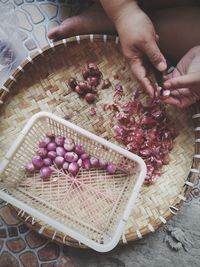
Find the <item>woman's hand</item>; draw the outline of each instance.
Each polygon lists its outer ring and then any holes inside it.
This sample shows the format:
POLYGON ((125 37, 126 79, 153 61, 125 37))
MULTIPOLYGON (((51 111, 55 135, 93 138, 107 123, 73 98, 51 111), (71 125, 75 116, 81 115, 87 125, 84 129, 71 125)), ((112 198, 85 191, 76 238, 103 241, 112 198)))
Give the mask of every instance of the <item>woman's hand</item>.
POLYGON ((119 35, 122 48, 123 52, 125 56, 128 60, 130 64, 132 70, 134 74, 137 79, 143 86, 149 94, 153 97, 154 90, 147 76, 146 66, 144 63, 145 58, 148 58, 153 65, 160 71, 164 71, 167 67, 165 59, 158 47, 158 37, 155 32, 154 26, 149 18, 138 6, 136 1, 122 0, 113 1, 101 0, 101 2, 105 10, 114 23, 119 35))
POLYGON ((177 107, 184 108, 194 103, 200 99, 200 46, 197 46, 188 51, 188 52, 180 61, 177 66, 172 73, 164 76, 165 83, 163 84, 165 89, 170 89, 171 91, 170 97, 166 98, 164 101, 165 103, 177 106, 177 107))

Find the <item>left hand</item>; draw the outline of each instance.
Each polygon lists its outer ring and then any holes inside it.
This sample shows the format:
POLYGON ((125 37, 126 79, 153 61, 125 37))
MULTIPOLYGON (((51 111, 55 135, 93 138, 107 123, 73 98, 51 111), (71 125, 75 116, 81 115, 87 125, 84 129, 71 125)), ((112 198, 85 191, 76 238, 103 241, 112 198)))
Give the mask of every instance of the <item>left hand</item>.
POLYGON ((182 108, 188 107, 200 99, 200 46, 196 46, 187 52, 187 54, 182 58, 173 72, 169 74, 164 76, 165 81, 163 85, 165 89, 171 89, 171 95, 163 101, 166 103, 182 108))

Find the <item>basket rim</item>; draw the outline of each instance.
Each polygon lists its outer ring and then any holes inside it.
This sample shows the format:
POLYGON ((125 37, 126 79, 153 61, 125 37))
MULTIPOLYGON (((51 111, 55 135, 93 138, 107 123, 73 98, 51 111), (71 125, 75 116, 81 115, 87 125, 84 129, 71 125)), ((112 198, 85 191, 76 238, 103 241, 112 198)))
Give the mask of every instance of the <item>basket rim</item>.
MULTIPOLYGON (((91 40, 89 41, 91 42, 97 41, 102 42, 111 42, 117 45, 119 44, 119 37, 110 35, 102 34, 87 34, 85 35, 81 35, 72 37, 58 41, 52 43, 39 50, 26 59, 13 73, 7 80, 2 87, 2 94, 0 90, 0 105, 4 103, 3 101, 9 93, 11 88, 13 87, 15 83, 17 78, 23 74, 25 70, 28 65, 33 63, 33 60, 39 57, 45 56, 45 53, 49 51, 55 51, 57 47, 63 46, 67 46, 68 43, 77 43, 79 46, 81 41, 91 40)), ((184 190, 182 197, 177 196, 175 203, 175 207, 178 211, 185 199, 189 194, 191 192, 193 183, 197 180, 197 177, 192 175, 193 173, 192 171, 193 163, 189 171, 186 182, 183 184, 184 190)), ((163 218, 165 220, 155 220, 155 223, 153 225, 154 229, 156 229, 162 225, 166 221, 173 217, 174 213, 170 208, 164 213, 163 218)), ((143 236, 151 232, 153 232, 146 226, 138 230, 141 236, 137 234, 132 237, 127 236, 126 241, 130 241, 138 239, 143 236)), ((55 232, 51 229, 42 229, 44 235, 48 237, 52 237, 60 242, 60 238, 55 238, 55 232)), ((21 213, 21 217, 27 224, 32 225, 31 220, 28 220, 26 213, 22 213, 18 210, 19 216, 21 213)), ((74 241, 70 242, 65 240, 65 244, 69 244, 69 245, 73 246, 84 247, 82 245, 74 241)), ((200 113, 199 104, 200 102, 198 102, 193 105, 194 111, 200 113)), ((44 228, 38 221, 37 229, 44 228)))

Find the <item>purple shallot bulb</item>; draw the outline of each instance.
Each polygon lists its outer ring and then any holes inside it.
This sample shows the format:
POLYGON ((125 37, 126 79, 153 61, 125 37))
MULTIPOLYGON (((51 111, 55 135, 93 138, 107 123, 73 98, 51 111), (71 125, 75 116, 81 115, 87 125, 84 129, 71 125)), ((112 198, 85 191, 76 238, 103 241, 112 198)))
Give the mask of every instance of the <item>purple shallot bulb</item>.
POLYGON ((48 157, 49 158, 44 158, 43 161, 44 165, 47 166, 51 166, 52 164, 52 160, 48 157))
POLYGON ((65 155, 65 160, 68 162, 76 162, 78 159, 78 155, 76 153, 72 152, 67 152, 65 155))
POLYGON ((74 176, 76 176, 79 171, 79 167, 77 163, 78 162, 73 162, 69 164, 68 171, 74 176))
POLYGON ((77 162, 78 166, 81 167, 82 167, 82 162, 83 162, 81 158, 79 158, 77 162))
POLYGON ((114 174, 116 171, 116 165, 111 163, 110 162, 107 166, 107 172, 110 174, 114 174))
POLYGON ((87 170, 89 170, 91 167, 90 159, 85 159, 84 161, 83 159, 82 166, 83 168, 87 170))
POLYGON ((106 169, 105 168, 107 167, 108 163, 107 161, 103 159, 99 159, 99 167, 106 169))
POLYGON ((40 148, 37 150, 37 154, 42 158, 45 158, 46 157, 48 152, 46 148, 40 148))
POLYGON ((89 154, 85 153, 81 154, 80 158, 83 160, 88 159, 89 159, 89 154))
POLYGON ((50 151, 56 151, 56 148, 57 146, 55 142, 50 142, 47 146, 47 150, 50 151))
POLYGON ((68 151, 72 151, 73 150, 75 146, 74 141, 70 138, 65 138, 64 147, 65 150, 68 151))
POLYGON ((79 155, 86 153, 85 152, 85 151, 81 145, 75 145, 74 152, 79 155))
POLYGON ((40 177, 45 180, 49 178, 50 178, 52 172, 51 168, 46 166, 47 167, 42 167, 40 170, 40 177))
POLYGON ((56 136, 55 139, 55 143, 59 146, 63 146, 64 144, 65 138, 62 136, 56 136))
POLYGON ((31 162, 27 164, 25 168, 28 173, 33 173, 35 171, 35 167, 33 163, 31 163, 31 162))
POLYGON ((40 169, 43 165, 44 164, 42 158, 38 155, 36 156, 34 156, 32 160, 32 162, 36 169, 40 169))
POLYGON ((64 157, 58 156, 54 159, 55 164, 59 167, 62 166, 65 160, 64 161, 64 157))
POLYGON ((48 157, 49 158, 53 160, 56 158, 57 154, 55 151, 49 151, 47 155, 48 157))
POLYGON ((92 156, 90 159, 91 168, 92 167, 96 167, 96 169, 99 165, 99 160, 95 157, 92 156))
POLYGON ((64 162, 62 166, 62 167, 64 170, 68 170, 69 166, 69 163, 68 162, 64 162))
POLYGON ((64 157, 66 152, 66 150, 62 147, 60 146, 56 148, 56 152, 58 156, 60 156, 64 157))

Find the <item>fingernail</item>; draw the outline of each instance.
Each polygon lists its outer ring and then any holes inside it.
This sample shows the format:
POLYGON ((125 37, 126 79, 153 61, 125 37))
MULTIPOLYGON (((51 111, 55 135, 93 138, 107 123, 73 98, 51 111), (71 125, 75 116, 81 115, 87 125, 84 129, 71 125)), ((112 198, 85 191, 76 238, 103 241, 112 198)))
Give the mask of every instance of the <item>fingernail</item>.
POLYGON ((161 71, 165 71, 167 67, 167 64, 164 62, 160 62, 157 66, 158 70, 161 71))
POLYGON ((169 89, 171 86, 171 84, 168 80, 167 82, 163 82, 165 83, 163 84, 166 89, 169 89))

